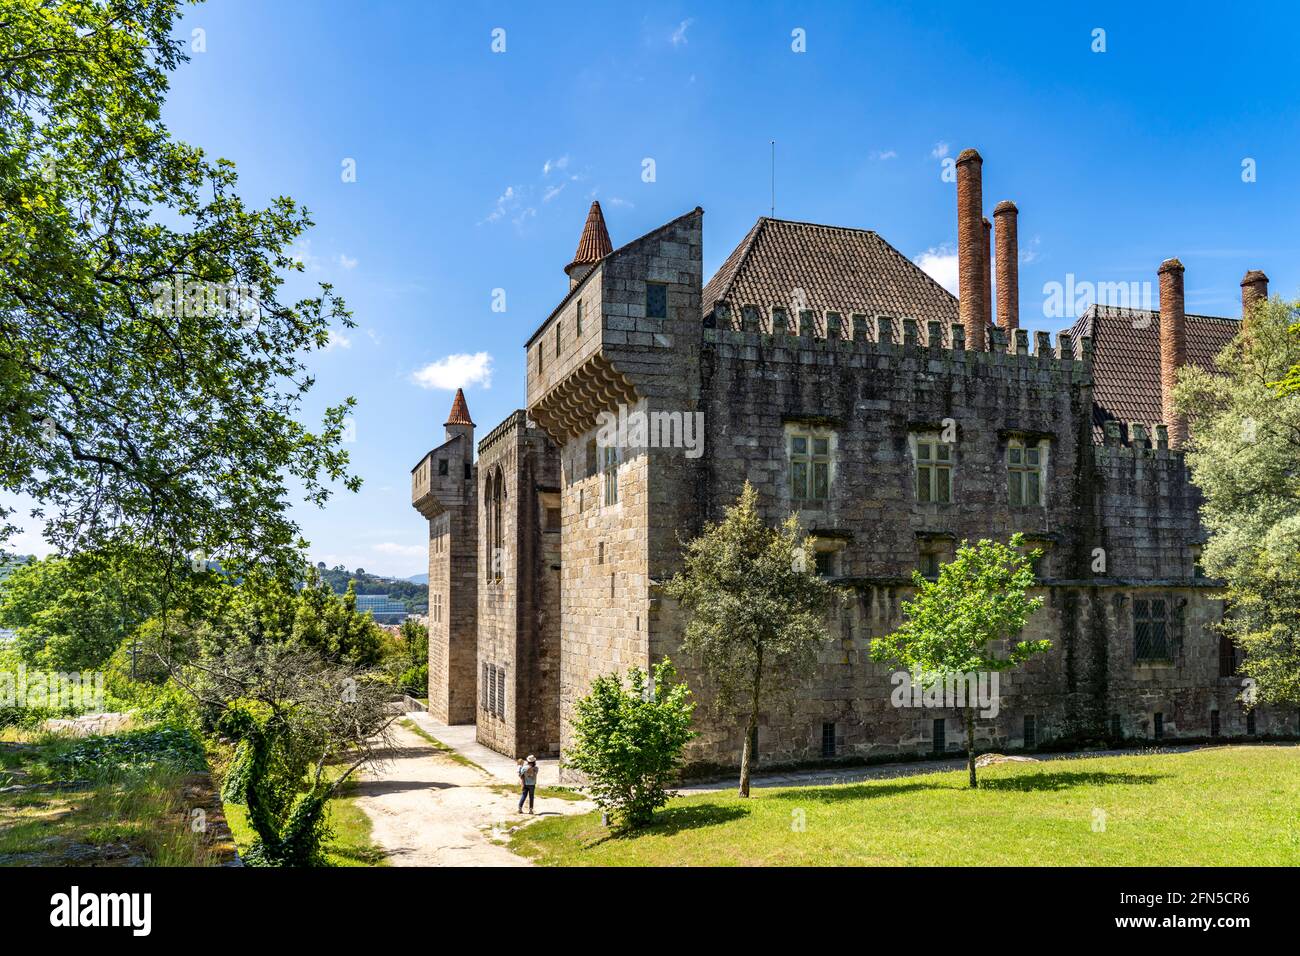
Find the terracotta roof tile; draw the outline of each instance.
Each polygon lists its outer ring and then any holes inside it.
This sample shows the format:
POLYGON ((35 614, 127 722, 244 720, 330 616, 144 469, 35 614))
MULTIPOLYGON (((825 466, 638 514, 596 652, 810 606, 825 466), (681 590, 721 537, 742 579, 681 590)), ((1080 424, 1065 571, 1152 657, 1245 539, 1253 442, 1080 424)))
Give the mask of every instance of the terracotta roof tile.
POLYGON ((444 425, 462 425, 475 426, 469 414, 463 390, 458 388, 447 420, 444 425))
POLYGON ((595 263, 612 251, 612 245, 599 202, 593 201, 573 260, 566 269, 579 265, 595 263))
POLYGON ((702 310, 707 318, 719 303, 727 303, 736 322, 744 305, 785 307, 794 322, 794 289, 803 289, 808 308, 817 312, 835 311, 847 318, 854 313, 912 317, 924 322, 938 319, 946 327, 958 321, 958 299, 873 231, 761 217, 704 288, 702 310))
MULTIPOLYGON (((1162 422, 1161 380, 1159 344, 1160 316, 1158 311, 1094 305, 1074 324, 1072 336, 1091 335, 1093 342, 1094 405, 1093 410, 1094 440, 1102 441, 1105 421, 1153 423, 1162 422)), ((1188 363, 1209 370, 1215 370, 1217 355, 1237 333, 1240 323, 1237 319, 1191 314, 1186 314, 1186 349, 1188 363)))

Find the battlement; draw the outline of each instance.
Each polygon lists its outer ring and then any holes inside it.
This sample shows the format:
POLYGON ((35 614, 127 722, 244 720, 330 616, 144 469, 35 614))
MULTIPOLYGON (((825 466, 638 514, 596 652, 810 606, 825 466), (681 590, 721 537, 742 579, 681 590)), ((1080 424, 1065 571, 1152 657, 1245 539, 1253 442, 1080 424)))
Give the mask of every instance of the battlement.
POLYGON ((1057 368, 1077 382, 1090 381, 1093 355, 1092 338, 1059 331, 1054 347, 1049 333, 989 326, 984 337, 986 349, 968 349, 964 327, 960 323, 921 322, 914 318, 883 315, 847 314, 829 310, 801 310, 792 318, 782 306, 744 305, 737 317, 726 303, 717 304, 712 328, 704 328, 704 343, 741 348, 745 357, 756 358, 765 350, 785 350, 802 356, 797 361, 819 362, 818 354, 827 351, 895 356, 941 354, 947 363, 994 366, 1032 364, 1057 368))

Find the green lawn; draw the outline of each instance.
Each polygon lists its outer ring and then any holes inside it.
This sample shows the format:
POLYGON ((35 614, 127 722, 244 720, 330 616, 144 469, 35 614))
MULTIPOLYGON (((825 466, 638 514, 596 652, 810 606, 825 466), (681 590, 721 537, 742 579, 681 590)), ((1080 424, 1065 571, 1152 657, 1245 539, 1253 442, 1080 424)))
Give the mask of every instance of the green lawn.
POLYGON ((632 836, 615 836, 601 826, 599 813, 545 819, 515 832, 510 848, 550 865, 1300 865, 1300 746, 1221 747, 1190 752, 1000 764, 980 771, 981 788, 968 791, 965 770, 845 785, 757 790, 749 801, 729 793, 695 794, 673 799, 652 826, 632 836))

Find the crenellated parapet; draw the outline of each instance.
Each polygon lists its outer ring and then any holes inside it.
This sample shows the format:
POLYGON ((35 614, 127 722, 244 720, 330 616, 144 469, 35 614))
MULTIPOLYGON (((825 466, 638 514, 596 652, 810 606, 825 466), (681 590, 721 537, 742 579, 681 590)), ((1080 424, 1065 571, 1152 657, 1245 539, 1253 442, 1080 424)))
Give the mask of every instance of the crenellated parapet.
POLYGON ((1070 332, 1058 332, 1054 346, 1048 332, 988 326, 983 351, 968 348, 964 326, 958 323, 920 322, 914 318, 883 315, 848 314, 827 310, 800 310, 794 317, 782 306, 744 305, 737 316, 726 304, 716 306, 714 328, 704 329, 704 343, 719 348, 723 359, 729 355, 752 361, 781 350, 783 361, 825 364, 829 357, 842 356, 851 364, 875 365, 871 360, 882 357, 901 359, 908 357, 938 363, 945 369, 1006 368, 1050 369, 1071 383, 1084 384, 1091 382, 1093 350, 1090 336, 1073 337, 1070 332))

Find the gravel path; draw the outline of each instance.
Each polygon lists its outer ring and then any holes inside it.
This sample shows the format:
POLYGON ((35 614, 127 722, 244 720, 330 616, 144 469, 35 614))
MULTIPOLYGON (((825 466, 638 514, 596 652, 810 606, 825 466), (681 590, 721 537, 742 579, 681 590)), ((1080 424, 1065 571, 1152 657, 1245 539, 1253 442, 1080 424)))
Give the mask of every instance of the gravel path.
POLYGON ((550 815, 585 812, 594 808, 590 802, 538 797, 535 817, 516 814, 518 791, 505 792, 497 780, 477 768, 458 763, 399 722, 394 725, 394 743, 382 765, 370 769, 354 790, 356 801, 373 823, 372 840, 387 851, 391 866, 528 866, 530 861, 491 841, 506 835, 512 826, 550 815))

